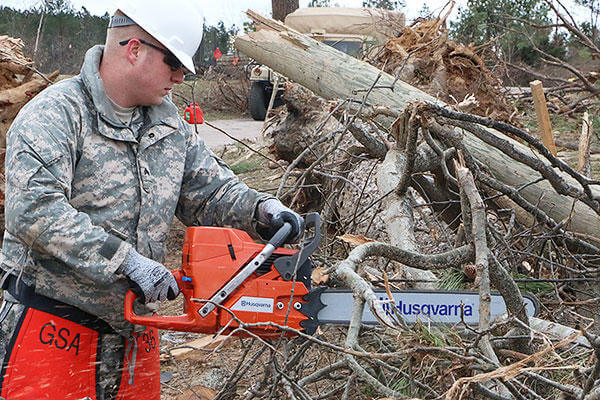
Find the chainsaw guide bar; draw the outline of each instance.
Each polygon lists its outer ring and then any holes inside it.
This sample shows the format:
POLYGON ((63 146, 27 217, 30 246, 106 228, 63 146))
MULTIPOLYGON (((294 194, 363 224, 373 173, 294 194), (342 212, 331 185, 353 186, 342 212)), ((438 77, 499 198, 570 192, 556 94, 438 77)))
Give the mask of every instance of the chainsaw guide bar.
MULTIPOLYGON (((374 292, 382 303, 383 309, 390 317, 394 315, 400 318, 407 324, 421 323, 454 324, 463 322, 469 325, 477 325, 479 321, 479 293, 471 291, 415 290, 390 291, 394 300, 390 300, 385 289, 375 289, 374 292)), ((325 306, 319 312, 317 317, 319 324, 326 324, 347 325, 350 320, 354 300, 351 291, 344 289, 328 289, 321 293, 320 300, 325 306)), ((508 312, 501 294, 492 292, 491 296, 490 311, 490 319, 492 320, 508 312)), ((524 294, 523 299, 528 317, 537 315, 539 308, 539 304, 536 298, 528 294, 524 294)), ((366 306, 362 318, 362 324, 377 324, 380 322, 366 306)))

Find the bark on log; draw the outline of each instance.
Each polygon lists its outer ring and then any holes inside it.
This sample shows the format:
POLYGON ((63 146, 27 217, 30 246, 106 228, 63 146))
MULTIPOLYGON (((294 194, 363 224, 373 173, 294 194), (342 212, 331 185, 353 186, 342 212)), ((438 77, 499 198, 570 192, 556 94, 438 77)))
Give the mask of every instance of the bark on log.
MULTIPOLYGON (((379 86, 389 86, 394 82, 394 78, 365 63, 290 29, 279 23, 272 21, 269 26, 278 31, 266 29, 235 38, 235 46, 238 50, 308 88, 326 99, 343 99, 362 96, 361 90, 369 89, 377 80, 379 86)), ((556 193, 549 183, 545 181, 527 187, 520 192, 529 202, 536 204, 556 221, 570 220, 566 227, 571 231, 596 238, 600 238, 599 217, 594 211, 582 203, 556 193)), ((537 172, 510 158, 501 151, 484 143, 468 132, 460 130, 466 147, 476 159, 487 166, 496 179, 514 187, 520 187, 533 181, 540 177, 537 172)), ((392 91, 388 88, 374 88, 369 95, 368 104, 382 105, 402 112, 410 101, 424 101, 442 104, 439 100, 399 80, 392 91)), ((540 156, 514 140, 514 145, 521 151, 534 157, 540 156)), ((393 120, 382 116, 378 121, 389 126, 393 120)), ((577 185, 573 179, 562 174, 569 183, 577 185)), ((594 194, 600 196, 600 191, 595 190, 594 194)))
MULTIPOLYGON (((394 193, 383 200, 385 213, 384 218, 387 223, 387 230, 389 238, 391 244, 398 247, 403 250, 417 252, 418 248, 413 229, 414 225, 415 226, 412 207, 407 193, 400 197, 394 193)), ((400 175, 405 167, 406 159, 404 155, 396 149, 392 149, 387 152, 386 157, 377 174, 377 185, 379 190, 379 194, 383 196, 390 191, 397 187, 400 180, 400 175)), ((403 270, 407 278, 413 280, 422 280, 431 282, 420 283, 416 285, 417 288, 434 289, 437 278, 433 272, 411 267, 404 265, 403 270)))
POLYGON ((273 18, 277 20, 284 21, 285 17, 292 12, 299 8, 299 0, 272 0, 272 10, 273 18))
MULTIPOLYGON (((0 148, 5 148, 6 140, 6 133, 12 122, 22 107, 30 100, 49 85, 49 82, 41 78, 36 77, 15 87, 7 88, 0 91, 0 148)), ((48 79, 55 80, 59 74, 58 70, 48 76, 48 79)))

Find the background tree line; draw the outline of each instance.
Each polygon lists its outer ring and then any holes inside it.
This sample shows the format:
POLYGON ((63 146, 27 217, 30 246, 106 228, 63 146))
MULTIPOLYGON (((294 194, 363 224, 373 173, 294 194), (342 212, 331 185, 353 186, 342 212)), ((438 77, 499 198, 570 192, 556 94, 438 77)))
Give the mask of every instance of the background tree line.
MULTIPOLYGON (((533 67, 540 67, 540 51, 563 60, 593 65, 590 54, 564 30, 539 27, 551 25, 554 16, 546 2, 533 0, 468 0, 467 5, 459 10, 458 16, 450 23, 451 37, 462 43, 473 43, 477 46, 485 46, 501 59, 512 64, 521 64, 533 67)), ((44 5, 23 11, 0 6, 0 32, 23 39, 26 55, 35 59, 36 65, 44 72, 59 70, 64 74, 78 73, 85 51, 94 44, 103 43, 109 18, 108 14, 101 16, 93 15, 84 7, 76 11, 68 0, 45 0, 44 5), (39 29, 39 42, 35 48, 39 29)), ((213 54, 217 46, 224 55, 230 50, 232 36, 237 33, 236 27, 227 28, 222 21, 215 26, 204 25, 204 37, 194 60, 201 70, 215 63, 213 54)), ((600 13, 600 0, 574 0, 578 4, 584 7, 588 16, 580 25, 582 31, 596 43, 600 41, 598 33, 598 21, 600 13)), ((402 10, 407 4, 403 1, 379 0, 364 0, 363 7, 369 7, 402 10)), ((273 12, 281 10, 282 15, 297 7, 298 0, 273 0, 273 12)), ((340 5, 334 0, 312 0, 308 5, 314 7, 340 5)), ((424 6, 418 13, 424 17, 430 10, 424 6)))
MULTIPOLYGON (((86 51, 95 44, 104 44, 109 17, 108 13, 102 16, 93 15, 84 7, 76 11, 68 0, 46 0, 45 5, 22 11, 17 10, 7 7, 0 7, 0 33, 23 39, 25 55, 33 59, 40 70, 47 73, 56 70, 60 70, 61 74, 78 74, 86 51), (36 51, 36 41, 39 29, 39 38, 36 51)), ((230 50, 232 37, 237 31, 235 27, 227 28, 222 21, 215 26, 208 26, 202 21, 198 22, 204 24, 204 33, 202 42, 198 51, 195 56, 195 63, 202 69, 214 63, 213 54, 217 46, 224 55, 230 50)))

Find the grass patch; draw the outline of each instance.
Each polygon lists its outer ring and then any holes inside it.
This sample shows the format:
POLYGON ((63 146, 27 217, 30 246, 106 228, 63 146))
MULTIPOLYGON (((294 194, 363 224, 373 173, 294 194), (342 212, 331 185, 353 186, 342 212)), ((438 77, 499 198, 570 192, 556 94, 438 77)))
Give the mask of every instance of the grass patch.
MULTIPOLYGON (((554 286, 548 282, 517 282, 518 287, 522 291, 531 293, 537 295, 550 292, 554 290, 554 286)), ((519 273, 514 274, 514 278, 519 279, 531 279, 531 277, 527 275, 519 273)))
POLYGON ((453 269, 444 270, 439 278, 437 285, 438 289, 445 290, 458 290, 464 288, 464 284, 467 280, 466 276, 461 269, 451 268, 453 269))
POLYGON ((262 167, 262 162, 255 160, 248 160, 246 161, 241 161, 235 164, 230 166, 233 172, 237 175, 255 171, 262 167))

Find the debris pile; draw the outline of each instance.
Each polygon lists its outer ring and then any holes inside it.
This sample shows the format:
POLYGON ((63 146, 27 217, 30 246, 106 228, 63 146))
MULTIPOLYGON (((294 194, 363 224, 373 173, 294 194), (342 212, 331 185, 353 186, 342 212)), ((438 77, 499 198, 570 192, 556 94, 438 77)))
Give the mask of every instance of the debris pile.
POLYGON ((3 233, 4 223, 4 159, 6 143, 6 133, 12 122, 22 107, 37 94, 49 85, 60 74, 57 70, 48 76, 44 76, 35 69, 33 61, 23 55, 23 43, 21 39, 0 35, 0 162, 0 215, 0 237, 3 233))
POLYGON ((5 147, 5 136, 8 128, 21 108, 32 98, 38 93, 49 85, 58 75, 58 70, 47 76, 43 76, 34 67, 33 61, 22 54, 23 44, 21 39, 9 37, 5 35, 0 37, 0 121, 1 147, 5 147))
POLYGON ((487 68, 484 58, 477 54, 478 48, 471 45, 464 45, 448 39, 448 30, 446 26, 446 20, 451 10, 444 15, 430 20, 419 18, 411 25, 404 28, 399 36, 391 38, 382 46, 375 48, 367 57, 366 61, 392 75, 450 104, 456 105, 463 111, 518 125, 515 110, 505 99, 500 90, 502 83, 494 73, 487 68))

